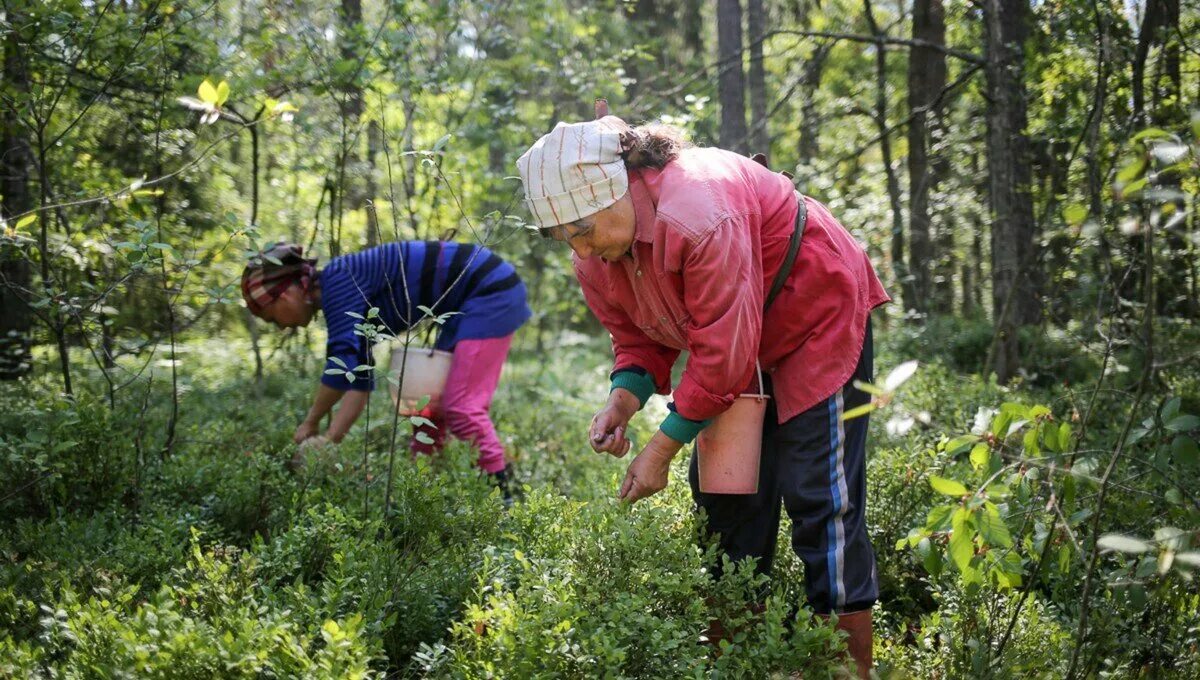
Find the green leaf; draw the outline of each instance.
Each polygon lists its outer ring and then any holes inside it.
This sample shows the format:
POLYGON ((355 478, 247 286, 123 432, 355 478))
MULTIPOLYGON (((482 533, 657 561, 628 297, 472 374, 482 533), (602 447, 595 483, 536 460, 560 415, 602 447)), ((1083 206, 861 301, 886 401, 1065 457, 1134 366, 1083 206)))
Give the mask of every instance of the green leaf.
POLYGON ((1088 208, 1079 204, 1071 204, 1066 207, 1063 213, 1065 221, 1070 225, 1077 226, 1083 223, 1086 219, 1088 215, 1088 208))
POLYGON ((1191 126, 1193 134, 1197 141, 1200 141, 1200 111, 1192 112, 1191 121, 1191 126))
POLYGON ((226 102, 229 96, 230 88, 226 80, 222 80, 216 88, 216 98, 215 105, 220 106, 226 102))
POLYGON ((1200 461, 1200 447, 1194 439, 1185 435, 1177 435, 1172 444, 1172 457, 1177 464, 1195 467, 1200 461))
POLYGON ((1182 552, 1176 554, 1175 559, 1176 562, 1181 562, 1190 566, 1196 567, 1200 567, 1200 552, 1182 552))
POLYGON ((1178 397, 1173 397, 1164 402, 1160 415, 1162 420, 1168 421, 1178 414, 1181 404, 1181 399, 1178 397))
POLYGON ((956 481, 932 475, 929 479, 930 484, 934 491, 943 495, 960 497, 970 493, 964 485, 956 481))
POLYGON ((16 230, 20 230, 36 221, 38 217, 38 213, 32 213, 22 217, 16 221, 13 228, 16 230))
POLYGON ((876 407, 872 401, 868 403, 843 412, 841 419, 844 422, 867 414, 874 410, 876 407))
POLYGON ((1103 550, 1110 550, 1135 554, 1147 552, 1151 550, 1151 545, 1145 541, 1131 537, 1118 534, 1104 534, 1097 542, 1097 547, 1103 550))
POLYGON ((936 579, 941 576, 944 564, 943 556, 939 550, 929 549, 922 559, 922 565, 930 575, 936 579))
POLYGON ((1200 417, 1192 415, 1182 415, 1174 418, 1165 425, 1166 428, 1177 432, 1182 432, 1200 429, 1200 417))
POLYGON ((198 88, 198 98, 202 101, 210 104, 217 105, 219 97, 218 92, 209 79, 205 79, 198 88))
POLYGON ((1171 138, 1174 136, 1165 130, 1151 127, 1143 130, 1134 135, 1130 140, 1132 142, 1157 139, 1171 138))
POLYGON ((964 435, 951 440, 946 444, 945 449, 948 456, 955 456, 967 450, 973 444, 979 441, 979 437, 975 435, 964 435))
POLYGON ((446 145, 452 137, 452 134, 448 133, 437 140, 434 145, 432 150, 435 152, 441 151, 446 145))
POLYGON ((990 448, 986 443, 980 442, 973 447, 970 454, 970 461, 973 467, 977 470, 981 470, 986 468, 990 461, 990 448))
POLYGON ((1133 198, 1148 186, 1148 178, 1142 177, 1126 184, 1121 189, 1121 194, 1123 198, 1133 198))
POLYGON ((952 515, 957 508, 955 505, 943 505, 932 508, 927 515, 925 527, 929 532, 947 531, 950 527, 950 519, 952 515))
POLYGON ((1032 428, 1027 431, 1023 437, 1023 448, 1026 453, 1032 456, 1041 456, 1041 450, 1038 435, 1038 428, 1032 428))
POLYGON ((979 515, 979 529, 980 535, 985 542, 992 546, 998 546, 1008 548, 1014 544, 1007 526, 1000 514, 996 505, 990 502, 985 504, 979 515))
POLYGON ((414 437, 417 441, 423 444, 428 445, 434 444, 434 439, 427 434, 423 432, 417 432, 414 437))
POLYGON ((961 507, 952 518, 952 531, 949 543, 950 557, 960 571, 966 572, 974 555, 974 545, 972 532, 969 525, 970 513, 961 507))

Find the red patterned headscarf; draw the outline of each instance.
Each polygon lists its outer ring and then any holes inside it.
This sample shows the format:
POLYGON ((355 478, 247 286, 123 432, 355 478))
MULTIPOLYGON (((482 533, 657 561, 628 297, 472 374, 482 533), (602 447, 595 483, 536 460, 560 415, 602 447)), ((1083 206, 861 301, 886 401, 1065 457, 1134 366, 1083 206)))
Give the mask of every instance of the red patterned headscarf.
POLYGON ((300 283, 303 289, 307 290, 316 274, 317 258, 307 259, 303 257, 303 248, 297 244, 278 242, 250 259, 244 270, 241 281, 242 294, 247 306, 251 312, 258 314, 294 283, 300 283))

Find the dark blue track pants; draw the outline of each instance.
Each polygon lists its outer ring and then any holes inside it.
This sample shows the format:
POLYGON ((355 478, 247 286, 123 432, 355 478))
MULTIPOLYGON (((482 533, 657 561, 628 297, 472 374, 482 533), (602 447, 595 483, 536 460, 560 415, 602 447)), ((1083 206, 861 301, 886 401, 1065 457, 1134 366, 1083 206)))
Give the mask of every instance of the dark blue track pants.
MULTIPOLYGON (((871 326, 868 320, 864 346, 853 378, 836 394, 780 425, 771 399, 765 419, 758 494, 750 495, 705 494, 699 491, 696 456, 692 456, 689 479, 695 504, 706 512, 708 535, 717 534, 721 550, 733 560, 755 557, 759 573, 770 574, 779 531, 781 502, 792 522, 792 547, 805 566, 806 591, 810 607, 817 613, 848 612, 871 608, 878 596, 874 554, 865 525, 865 455, 868 418, 864 416, 843 422, 839 417, 845 411, 867 402, 870 396, 852 386, 853 380, 873 381, 873 352, 871 326)), ((715 564, 714 575, 720 575, 720 566, 715 564)))

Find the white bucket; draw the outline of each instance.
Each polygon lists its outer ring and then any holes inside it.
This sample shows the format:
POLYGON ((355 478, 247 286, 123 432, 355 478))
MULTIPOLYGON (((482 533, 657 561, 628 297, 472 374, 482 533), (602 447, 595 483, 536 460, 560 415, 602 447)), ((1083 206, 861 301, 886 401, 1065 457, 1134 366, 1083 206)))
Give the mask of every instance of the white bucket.
POLYGON ((711 424, 699 433, 696 444, 697 451, 699 487, 702 493, 740 495, 757 493, 758 487, 763 427, 769 396, 765 394, 760 367, 758 371, 760 391, 756 394, 743 394, 736 399, 730 408, 715 418, 711 424))
POLYGON ((404 416, 416 413, 419 401, 427 395, 430 399, 430 405, 437 409, 440 398, 444 391, 453 356, 451 352, 427 348, 399 346, 392 349, 389 367, 389 386, 392 398, 398 409, 404 416), (398 387, 393 381, 399 381, 403 376, 403 384, 398 387))

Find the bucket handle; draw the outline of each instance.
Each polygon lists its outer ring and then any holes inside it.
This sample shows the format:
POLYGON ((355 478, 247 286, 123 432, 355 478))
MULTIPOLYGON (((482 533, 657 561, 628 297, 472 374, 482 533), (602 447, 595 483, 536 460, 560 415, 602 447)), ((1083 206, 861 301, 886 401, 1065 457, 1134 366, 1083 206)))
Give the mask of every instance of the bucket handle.
POLYGON ((754 397, 758 402, 770 397, 765 392, 765 384, 761 367, 761 363, 756 358, 756 370, 758 381, 759 390, 757 394, 745 394, 740 396, 754 397))

